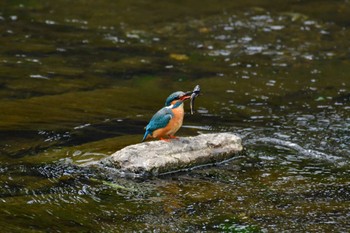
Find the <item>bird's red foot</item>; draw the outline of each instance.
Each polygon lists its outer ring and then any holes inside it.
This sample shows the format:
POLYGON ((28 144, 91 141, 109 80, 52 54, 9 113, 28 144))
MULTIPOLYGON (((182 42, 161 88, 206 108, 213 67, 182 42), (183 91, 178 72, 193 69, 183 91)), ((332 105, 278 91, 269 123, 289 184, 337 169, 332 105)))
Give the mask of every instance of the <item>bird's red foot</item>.
POLYGON ((163 141, 170 142, 170 139, 168 139, 160 137, 159 139, 163 141))

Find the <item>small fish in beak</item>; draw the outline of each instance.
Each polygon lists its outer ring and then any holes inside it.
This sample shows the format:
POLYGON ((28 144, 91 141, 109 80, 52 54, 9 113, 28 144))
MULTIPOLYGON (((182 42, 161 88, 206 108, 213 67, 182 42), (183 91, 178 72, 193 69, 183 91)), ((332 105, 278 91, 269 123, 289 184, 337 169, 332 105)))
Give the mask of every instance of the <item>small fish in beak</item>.
POLYGON ((200 86, 198 85, 196 85, 192 92, 191 97, 190 104, 191 114, 195 113, 194 112, 194 101, 196 97, 200 94, 200 86))

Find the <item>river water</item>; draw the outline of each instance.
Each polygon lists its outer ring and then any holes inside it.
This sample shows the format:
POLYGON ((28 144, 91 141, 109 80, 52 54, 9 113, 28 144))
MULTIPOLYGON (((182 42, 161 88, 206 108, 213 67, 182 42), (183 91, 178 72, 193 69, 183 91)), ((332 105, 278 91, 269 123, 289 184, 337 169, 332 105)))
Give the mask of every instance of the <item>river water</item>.
POLYGON ((319 0, 297 1, 258 0, 234 1, 145 1, 79 0, 75 1, 5 0, 0 3, 0 138, 0 232, 348 232, 350 228, 350 174, 349 170, 350 150, 350 2, 346 0, 323 1, 319 0), (102 158, 127 145, 138 143, 142 138, 145 126, 155 111, 161 107, 169 94, 178 90, 189 91, 198 83, 202 89, 202 95, 196 99, 196 112, 192 116, 187 103, 184 125, 177 135, 185 136, 214 132, 234 132, 242 137, 245 149, 238 157, 225 163, 176 174, 141 180, 124 179, 69 165, 69 161, 81 163, 102 158))

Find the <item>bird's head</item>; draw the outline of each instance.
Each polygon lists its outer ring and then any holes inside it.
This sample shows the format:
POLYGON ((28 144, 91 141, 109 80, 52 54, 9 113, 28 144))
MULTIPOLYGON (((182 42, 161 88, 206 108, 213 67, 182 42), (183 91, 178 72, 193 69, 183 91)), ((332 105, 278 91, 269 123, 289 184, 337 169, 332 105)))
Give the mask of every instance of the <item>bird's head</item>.
POLYGON ((178 91, 173 93, 166 99, 165 106, 175 105, 177 103, 181 103, 186 100, 191 98, 191 96, 192 92, 186 92, 178 91))

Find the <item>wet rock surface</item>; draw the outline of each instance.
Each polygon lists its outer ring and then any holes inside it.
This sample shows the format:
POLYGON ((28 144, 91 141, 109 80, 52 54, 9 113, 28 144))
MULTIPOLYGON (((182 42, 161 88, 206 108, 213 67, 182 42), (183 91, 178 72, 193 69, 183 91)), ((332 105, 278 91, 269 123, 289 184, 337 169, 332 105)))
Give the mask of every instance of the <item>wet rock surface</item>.
POLYGON ((108 169, 109 168, 118 170, 119 173, 142 175, 156 175, 174 172, 195 167, 200 165, 213 164, 232 158, 243 149, 241 142, 241 138, 231 133, 217 133, 213 134, 204 134, 192 137, 186 137, 175 139, 168 142, 162 141, 151 141, 128 146, 116 152, 107 158, 104 158, 96 164, 102 168, 108 169))

